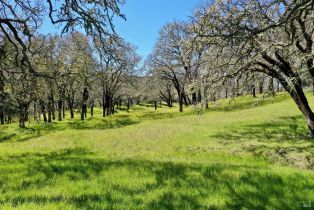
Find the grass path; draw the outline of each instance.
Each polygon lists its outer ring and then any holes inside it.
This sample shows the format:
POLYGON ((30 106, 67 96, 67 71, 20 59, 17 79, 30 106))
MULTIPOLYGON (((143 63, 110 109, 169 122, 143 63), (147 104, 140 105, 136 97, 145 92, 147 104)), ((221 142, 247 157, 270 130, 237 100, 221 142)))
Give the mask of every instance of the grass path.
MULTIPOLYGON (((304 120, 291 100, 278 100, 278 102, 242 109, 226 110, 214 111, 199 115, 192 114, 179 116, 172 110, 162 109, 154 114, 149 107, 126 115, 122 113, 114 117, 109 124, 100 118, 93 119, 82 124, 78 121, 66 122, 56 125, 52 132, 47 132, 43 129, 41 134, 24 138, 20 133, 17 139, 0 142, 0 207, 4 209, 16 208, 21 209, 174 209, 303 209, 308 205, 314 206, 314 143, 307 138, 304 120), (106 129, 98 126, 106 125, 106 129)), ((243 106, 249 99, 237 103, 243 106)), ((6 132, 13 128, 8 127, 6 132)))

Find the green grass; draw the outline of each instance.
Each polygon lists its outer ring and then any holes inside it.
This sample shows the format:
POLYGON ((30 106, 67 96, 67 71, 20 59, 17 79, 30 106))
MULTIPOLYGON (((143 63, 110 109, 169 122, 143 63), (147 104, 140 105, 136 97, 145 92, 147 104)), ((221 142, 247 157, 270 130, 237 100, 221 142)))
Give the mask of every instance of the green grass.
MULTIPOLYGON (((223 100, 210 106, 210 111, 198 115, 193 107, 182 113, 178 113, 177 107, 171 109, 163 107, 154 112, 153 107, 143 106, 135 106, 130 112, 120 111, 112 117, 101 118, 101 110, 97 109, 95 117, 82 122, 78 119, 64 121, 47 125, 31 123, 26 130, 17 129, 17 124, 0 126, 0 208, 5 209, 163 209, 314 209, 314 141, 308 138, 305 122, 298 109, 286 94, 280 94, 274 99, 253 99, 249 97, 242 97, 235 100, 223 100)), ((314 104, 314 98, 310 96, 310 103, 314 104)))

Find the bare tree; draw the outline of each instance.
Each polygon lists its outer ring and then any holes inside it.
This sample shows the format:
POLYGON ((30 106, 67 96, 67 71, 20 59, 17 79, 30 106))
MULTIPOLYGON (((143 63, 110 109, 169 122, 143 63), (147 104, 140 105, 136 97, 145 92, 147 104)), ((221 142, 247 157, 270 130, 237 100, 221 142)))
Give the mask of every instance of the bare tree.
POLYGON ((102 88, 103 97, 102 95, 103 102, 103 116, 114 114, 114 104, 118 97, 117 92, 121 89, 125 82, 134 72, 141 58, 136 54, 135 50, 136 48, 120 39, 118 45, 113 39, 107 39, 107 46, 111 46, 111 53, 104 52, 102 47, 97 46, 97 51, 99 56, 100 62, 98 75, 102 88))
MULTIPOLYGON (((187 104, 188 97, 186 87, 190 84, 196 79, 198 78, 199 74, 198 72, 201 58, 204 49, 199 47, 200 46, 195 40, 192 33, 189 33, 189 25, 186 23, 182 23, 174 22, 164 26, 161 30, 159 34, 159 38, 156 45, 153 53, 148 60, 149 64, 154 71, 159 75, 160 79, 171 81, 173 85, 177 92, 179 105, 181 113, 183 110, 183 105, 184 101, 187 104)), ((196 98, 196 91, 192 91, 193 99, 196 98)))
POLYGON ((313 85, 314 83, 313 48, 314 16, 314 3, 310 0, 295 1, 285 0, 272 0, 268 1, 256 0, 251 0, 227 1, 221 0, 207 8, 197 10, 194 28, 198 35, 203 41, 207 40, 210 44, 215 46, 217 52, 215 69, 228 69, 228 76, 242 74, 249 71, 254 72, 259 72, 267 75, 280 83, 291 96, 306 119, 311 136, 314 137, 314 115, 309 105, 303 89, 302 79, 302 75, 307 74, 311 75, 313 85))
MULTIPOLYGON (((45 2, 38 0, 14 0, 10 1, 4 0, 0 0, 0 38, 6 37, 15 49, 15 60, 17 66, 26 66, 30 73, 36 75, 40 75, 32 65, 30 57, 33 53, 32 48, 32 41, 35 36, 38 35, 37 31, 43 21, 43 19, 48 12, 51 24, 57 24, 62 26, 62 34, 73 30, 76 28, 83 28, 87 35, 91 35, 99 40, 103 41, 109 37, 116 37, 113 22, 114 15, 125 19, 125 16, 120 12, 119 5, 125 2, 122 0, 116 0, 88 1, 68 0, 59 2, 56 0, 48 0, 45 2)), ((107 46, 103 44, 103 49, 107 46)))

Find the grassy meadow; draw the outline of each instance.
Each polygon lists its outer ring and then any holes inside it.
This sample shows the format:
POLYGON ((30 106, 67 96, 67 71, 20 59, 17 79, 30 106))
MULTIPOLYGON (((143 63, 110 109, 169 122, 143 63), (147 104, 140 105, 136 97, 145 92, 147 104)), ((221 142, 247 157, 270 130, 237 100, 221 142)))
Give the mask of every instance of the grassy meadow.
MULTIPOLYGON (((163 106, 155 111, 153 106, 136 105, 128 112, 122 109, 113 116, 102 118, 100 109, 96 109, 95 117, 80 122, 78 114, 74 120, 67 119, 49 124, 38 124, 31 122, 26 129, 20 130, 17 124, 0 125, 0 209, 176 209, 314 209, 314 141, 308 138, 305 121, 293 101, 285 94, 277 94, 276 98, 254 99, 250 96, 225 100, 210 105, 209 111, 201 111, 191 107, 178 114, 178 107, 169 108, 163 106)), ((314 97, 310 96, 310 104, 314 104, 314 97)))

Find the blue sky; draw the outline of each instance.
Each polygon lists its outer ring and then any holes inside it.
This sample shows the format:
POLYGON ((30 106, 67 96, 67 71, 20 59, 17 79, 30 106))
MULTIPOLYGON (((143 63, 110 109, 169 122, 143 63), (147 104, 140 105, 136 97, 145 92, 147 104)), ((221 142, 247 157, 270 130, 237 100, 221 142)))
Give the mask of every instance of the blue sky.
POLYGON ((188 20, 188 16, 191 16, 193 9, 199 4, 200 0, 126 0, 126 4, 121 7, 122 13, 126 15, 128 21, 117 20, 115 21, 116 29, 117 33, 121 36, 127 41, 138 47, 138 54, 145 58, 148 54, 152 52, 153 47, 158 37, 158 33, 161 27, 167 23, 176 20, 188 20))
MULTIPOLYGON (((174 20, 189 20, 188 16, 191 16, 194 8, 205 0, 126 0, 126 3, 121 8, 122 13, 126 15, 127 21, 117 18, 115 20, 116 32, 127 41, 138 47, 137 53, 144 59, 148 54, 152 52, 155 43, 157 39, 160 28, 164 25, 174 20)), ((60 28, 52 25, 47 17, 41 29, 42 32, 49 33, 60 32, 60 28)))

